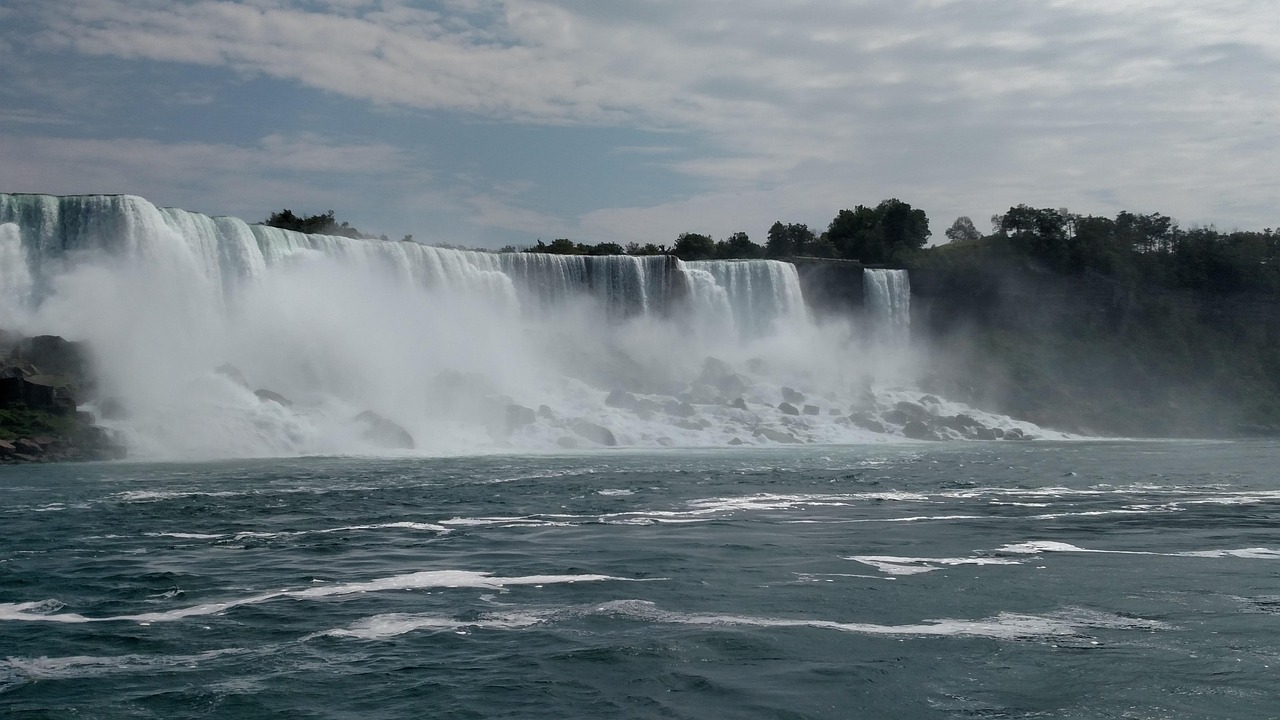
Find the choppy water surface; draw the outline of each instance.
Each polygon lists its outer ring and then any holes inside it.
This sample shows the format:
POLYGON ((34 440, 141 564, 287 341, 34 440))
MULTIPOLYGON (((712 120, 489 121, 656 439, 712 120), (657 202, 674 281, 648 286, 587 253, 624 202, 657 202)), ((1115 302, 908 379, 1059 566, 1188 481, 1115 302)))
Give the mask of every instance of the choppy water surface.
POLYGON ((1269 443, 1009 443, 430 459, 308 459, 190 465, 73 465, 0 468, 0 707, 12 717, 313 718, 508 717, 1065 717, 1069 718, 1276 717, 1280 609, 1280 449, 1269 443))

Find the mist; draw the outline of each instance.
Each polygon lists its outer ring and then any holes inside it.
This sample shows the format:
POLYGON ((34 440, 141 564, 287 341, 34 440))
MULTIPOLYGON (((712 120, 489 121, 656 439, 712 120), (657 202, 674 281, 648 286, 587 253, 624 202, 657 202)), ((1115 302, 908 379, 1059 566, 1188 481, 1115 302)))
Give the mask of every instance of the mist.
MULTIPOLYGON (((302 234, 155 206, 136 196, 0 196, 0 329, 88 341, 96 366, 97 393, 83 406, 120 437, 132 456, 179 459, 357 453, 427 454, 581 449, 602 446, 719 446, 736 444, 902 442, 905 419, 890 414, 896 405, 921 400, 914 381, 921 363, 910 340, 910 287, 905 271, 870 271, 866 312, 816 321, 807 307, 793 265, 770 260, 683 263, 671 257, 587 257, 457 251, 414 244, 302 234)), ((965 414, 985 426, 1045 433, 1034 426, 934 397, 931 416, 965 414)))

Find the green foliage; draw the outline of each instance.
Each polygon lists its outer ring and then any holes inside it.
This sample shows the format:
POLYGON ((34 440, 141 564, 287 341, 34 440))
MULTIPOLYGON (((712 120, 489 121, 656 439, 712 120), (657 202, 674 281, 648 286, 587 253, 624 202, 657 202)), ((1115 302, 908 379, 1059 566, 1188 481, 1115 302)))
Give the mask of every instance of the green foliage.
POLYGON ((915 209, 908 204, 897 199, 887 199, 872 208, 860 205, 853 210, 841 210, 831 222, 824 236, 833 246, 839 257, 857 260, 867 264, 888 264, 902 262, 912 251, 923 247, 930 235, 928 219, 923 210, 915 209))
POLYGON ((736 232, 727 239, 715 244, 715 257, 723 259, 751 259, 763 257, 766 249, 751 241, 745 232, 736 232))
POLYGON ((716 255, 716 243, 710 236, 694 233, 684 233, 679 236, 671 253, 683 260, 702 260, 713 259, 716 255))
MULTIPOLYGON (((333 235, 354 238, 363 238, 367 237, 346 222, 337 223, 334 216, 334 211, 330 210, 322 214, 311 216, 297 216, 288 208, 281 211, 273 213, 263 222, 264 225, 309 234, 316 234, 333 235)), ((411 239, 410 235, 405 239, 411 239)))

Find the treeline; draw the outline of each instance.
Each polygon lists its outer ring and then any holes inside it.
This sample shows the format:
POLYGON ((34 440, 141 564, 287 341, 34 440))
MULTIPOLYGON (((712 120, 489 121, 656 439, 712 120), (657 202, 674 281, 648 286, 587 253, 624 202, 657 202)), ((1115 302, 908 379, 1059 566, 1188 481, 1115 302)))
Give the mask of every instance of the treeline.
POLYGON ((1072 213, 1066 210, 1019 205, 991 218, 993 230, 988 236, 980 233, 968 217, 959 217, 945 233, 950 243, 906 258, 908 266, 919 266, 941 271, 952 269, 962 271, 975 264, 1021 262, 1044 271, 1070 276, 1094 273, 1125 281, 1141 281, 1166 287, 1220 292, 1249 290, 1280 291, 1280 234, 1273 230, 1220 232, 1215 227, 1181 228, 1170 218, 1159 213, 1139 214, 1123 211, 1113 218, 1072 213))
MULTIPOLYGON (((287 208, 278 212, 274 212, 260 224, 272 227, 304 233, 338 236, 356 239, 378 239, 384 241, 390 241, 387 235, 376 236, 363 233, 345 221, 340 223, 336 221, 334 211, 330 210, 325 213, 309 216, 299 216, 287 208)), ((400 241, 409 242, 413 240, 412 235, 405 235, 400 241)))
MULTIPOLYGON (((624 247, 616 243, 607 242, 594 245, 574 242, 568 239, 557 239, 548 244, 541 241, 523 252, 589 255, 643 255, 672 254, 683 260, 779 258, 803 256, 852 259, 868 264, 891 264, 904 262, 909 254, 923 247, 930 236, 929 223, 925 213, 897 199, 887 199, 873 207, 859 205, 852 210, 841 210, 822 233, 817 234, 805 224, 775 222, 770 228, 764 245, 754 243, 745 232, 737 232, 720 241, 702 233, 682 233, 672 245, 631 243, 624 247)), ((516 247, 507 246, 503 252, 516 252, 516 247)))

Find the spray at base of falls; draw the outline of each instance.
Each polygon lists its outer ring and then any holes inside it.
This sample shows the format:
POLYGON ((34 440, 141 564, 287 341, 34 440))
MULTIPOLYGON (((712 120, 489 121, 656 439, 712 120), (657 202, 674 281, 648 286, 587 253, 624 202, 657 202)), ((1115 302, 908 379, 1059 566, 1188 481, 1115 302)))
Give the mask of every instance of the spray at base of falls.
MULTIPOLYGON (((670 257, 593 257, 459 251, 416 244, 310 235, 156 206, 133 196, 0 195, 0 329, 87 340, 97 359, 99 395, 126 410, 109 423, 137 457, 196 458, 383 452, 473 452, 495 449, 535 450, 577 447, 876 442, 900 437, 908 421, 894 411, 920 400, 919 392, 885 389, 909 382, 909 347, 868 341, 870 330, 852 322, 817 325, 806 311, 794 266, 774 260, 683 262, 670 257)), ((1045 435, 1034 426, 940 401, 926 410, 936 416, 964 414, 983 427, 1045 435)), ((896 324, 909 296, 903 271, 868 271, 883 274, 889 317, 896 324)), ((867 296, 874 313, 881 313, 879 296, 867 296)))

